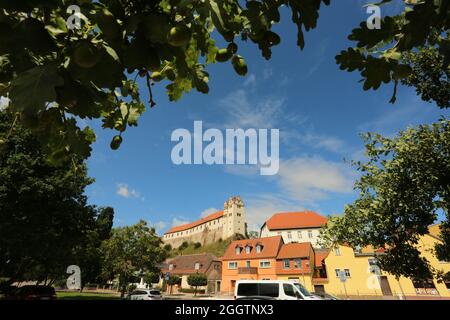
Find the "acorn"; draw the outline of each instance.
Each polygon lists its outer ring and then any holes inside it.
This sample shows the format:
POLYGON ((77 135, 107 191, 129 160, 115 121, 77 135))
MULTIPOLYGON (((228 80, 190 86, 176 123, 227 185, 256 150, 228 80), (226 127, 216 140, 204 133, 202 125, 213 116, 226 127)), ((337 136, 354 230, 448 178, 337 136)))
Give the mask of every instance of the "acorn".
POLYGON ((119 135, 115 135, 117 136, 114 136, 112 140, 110 145, 111 149, 116 150, 119 148, 122 142, 122 137, 119 135))
POLYGON ((232 63, 233 67, 237 74, 243 76, 247 74, 248 70, 247 64, 246 63, 242 56, 238 55, 234 55, 236 56, 233 56, 232 63))
POLYGON ((179 47, 188 44, 191 36, 191 32, 190 32, 189 28, 183 25, 179 25, 181 26, 172 27, 169 31, 167 36, 167 40, 169 44, 175 47, 179 47))
POLYGON ((232 52, 230 50, 226 49, 219 49, 217 53, 216 54, 216 61, 220 62, 224 62, 228 60, 232 57, 232 52))

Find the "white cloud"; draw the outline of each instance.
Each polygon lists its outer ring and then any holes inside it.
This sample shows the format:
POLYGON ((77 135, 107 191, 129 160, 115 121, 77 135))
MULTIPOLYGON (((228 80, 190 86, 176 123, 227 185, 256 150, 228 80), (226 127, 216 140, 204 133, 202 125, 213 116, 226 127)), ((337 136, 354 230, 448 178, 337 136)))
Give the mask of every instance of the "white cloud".
POLYGON ((200 216, 203 217, 207 216, 220 210, 218 209, 213 207, 211 208, 205 209, 205 210, 201 212, 200 216))
POLYGON ((244 86, 255 86, 256 84, 256 76, 254 74, 250 74, 246 79, 244 83, 244 86))
MULTIPOLYGON (((140 197, 140 193, 137 191, 133 189, 130 189, 127 184, 120 183, 118 184, 117 185, 117 189, 116 194, 123 197, 128 198, 138 198, 140 197)), ((144 199, 142 198, 141 198, 142 200, 144 199)))
POLYGON ((263 79, 266 80, 272 77, 273 73, 273 69, 269 67, 265 67, 263 70, 263 79))
POLYGON ((278 182, 284 193, 288 195, 291 199, 295 199, 303 202, 313 204, 318 200, 326 199, 330 193, 351 193, 356 175, 349 165, 344 163, 338 162, 327 161, 317 157, 302 157, 281 161, 278 177, 278 182))
POLYGON ((172 227, 173 227, 181 225, 190 223, 191 222, 182 218, 178 218, 176 217, 172 219, 172 227))
POLYGON ((227 118, 222 126, 228 128, 273 128, 282 115, 284 99, 271 96, 254 101, 249 98, 247 92, 244 90, 239 89, 229 94, 223 99, 218 102, 227 112, 227 118))
POLYGON ((157 233, 159 233, 164 229, 166 228, 167 224, 167 223, 163 221, 159 221, 155 223, 149 222, 148 224, 153 227, 154 227, 157 233))
POLYGON ((246 216, 247 226, 249 231, 258 231, 264 222, 275 213, 279 212, 290 211, 300 211, 304 209, 298 202, 283 198, 281 195, 273 194, 263 194, 261 195, 253 196, 249 196, 245 202, 246 210, 246 216))

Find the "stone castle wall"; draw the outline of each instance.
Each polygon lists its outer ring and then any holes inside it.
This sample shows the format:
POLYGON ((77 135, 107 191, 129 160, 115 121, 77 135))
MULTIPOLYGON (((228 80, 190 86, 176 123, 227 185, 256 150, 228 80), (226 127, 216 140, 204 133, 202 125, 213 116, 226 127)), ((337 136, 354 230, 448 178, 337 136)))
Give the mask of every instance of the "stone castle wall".
POLYGON ((223 237, 223 228, 222 226, 215 229, 210 229, 206 228, 200 233, 196 233, 191 235, 187 235, 182 237, 170 239, 165 239, 163 240, 165 244, 170 244, 173 248, 177 248, 185 241, 194 243, 199 242, 203 246, 207 244, 219 241, 219 238, 223 240, 222 235, 223 237))

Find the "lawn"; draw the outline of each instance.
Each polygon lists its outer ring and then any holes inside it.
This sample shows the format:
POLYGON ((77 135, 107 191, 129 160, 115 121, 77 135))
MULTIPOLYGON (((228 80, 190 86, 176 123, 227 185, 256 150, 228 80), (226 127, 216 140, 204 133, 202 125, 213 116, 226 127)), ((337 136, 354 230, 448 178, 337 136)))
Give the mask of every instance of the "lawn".
POLYGON ((60 291, 58 292, 57 293, 57 299, 60 300, 118 300, 121 298, 117 295, 106 293, 78 292, 66 292, 60 291))

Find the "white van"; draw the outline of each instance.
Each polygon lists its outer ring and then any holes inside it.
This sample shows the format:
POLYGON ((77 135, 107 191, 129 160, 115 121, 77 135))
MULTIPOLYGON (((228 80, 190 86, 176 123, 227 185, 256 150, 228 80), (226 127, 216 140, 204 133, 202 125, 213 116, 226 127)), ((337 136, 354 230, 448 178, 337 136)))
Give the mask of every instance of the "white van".
POLYGON ((321 298, 310 293, 298 282, 294 280, 240 280, 236 282, 235 293, 235 299, 255 299, 267 297, 268 298, 280 300, 322 300, 321 298))

